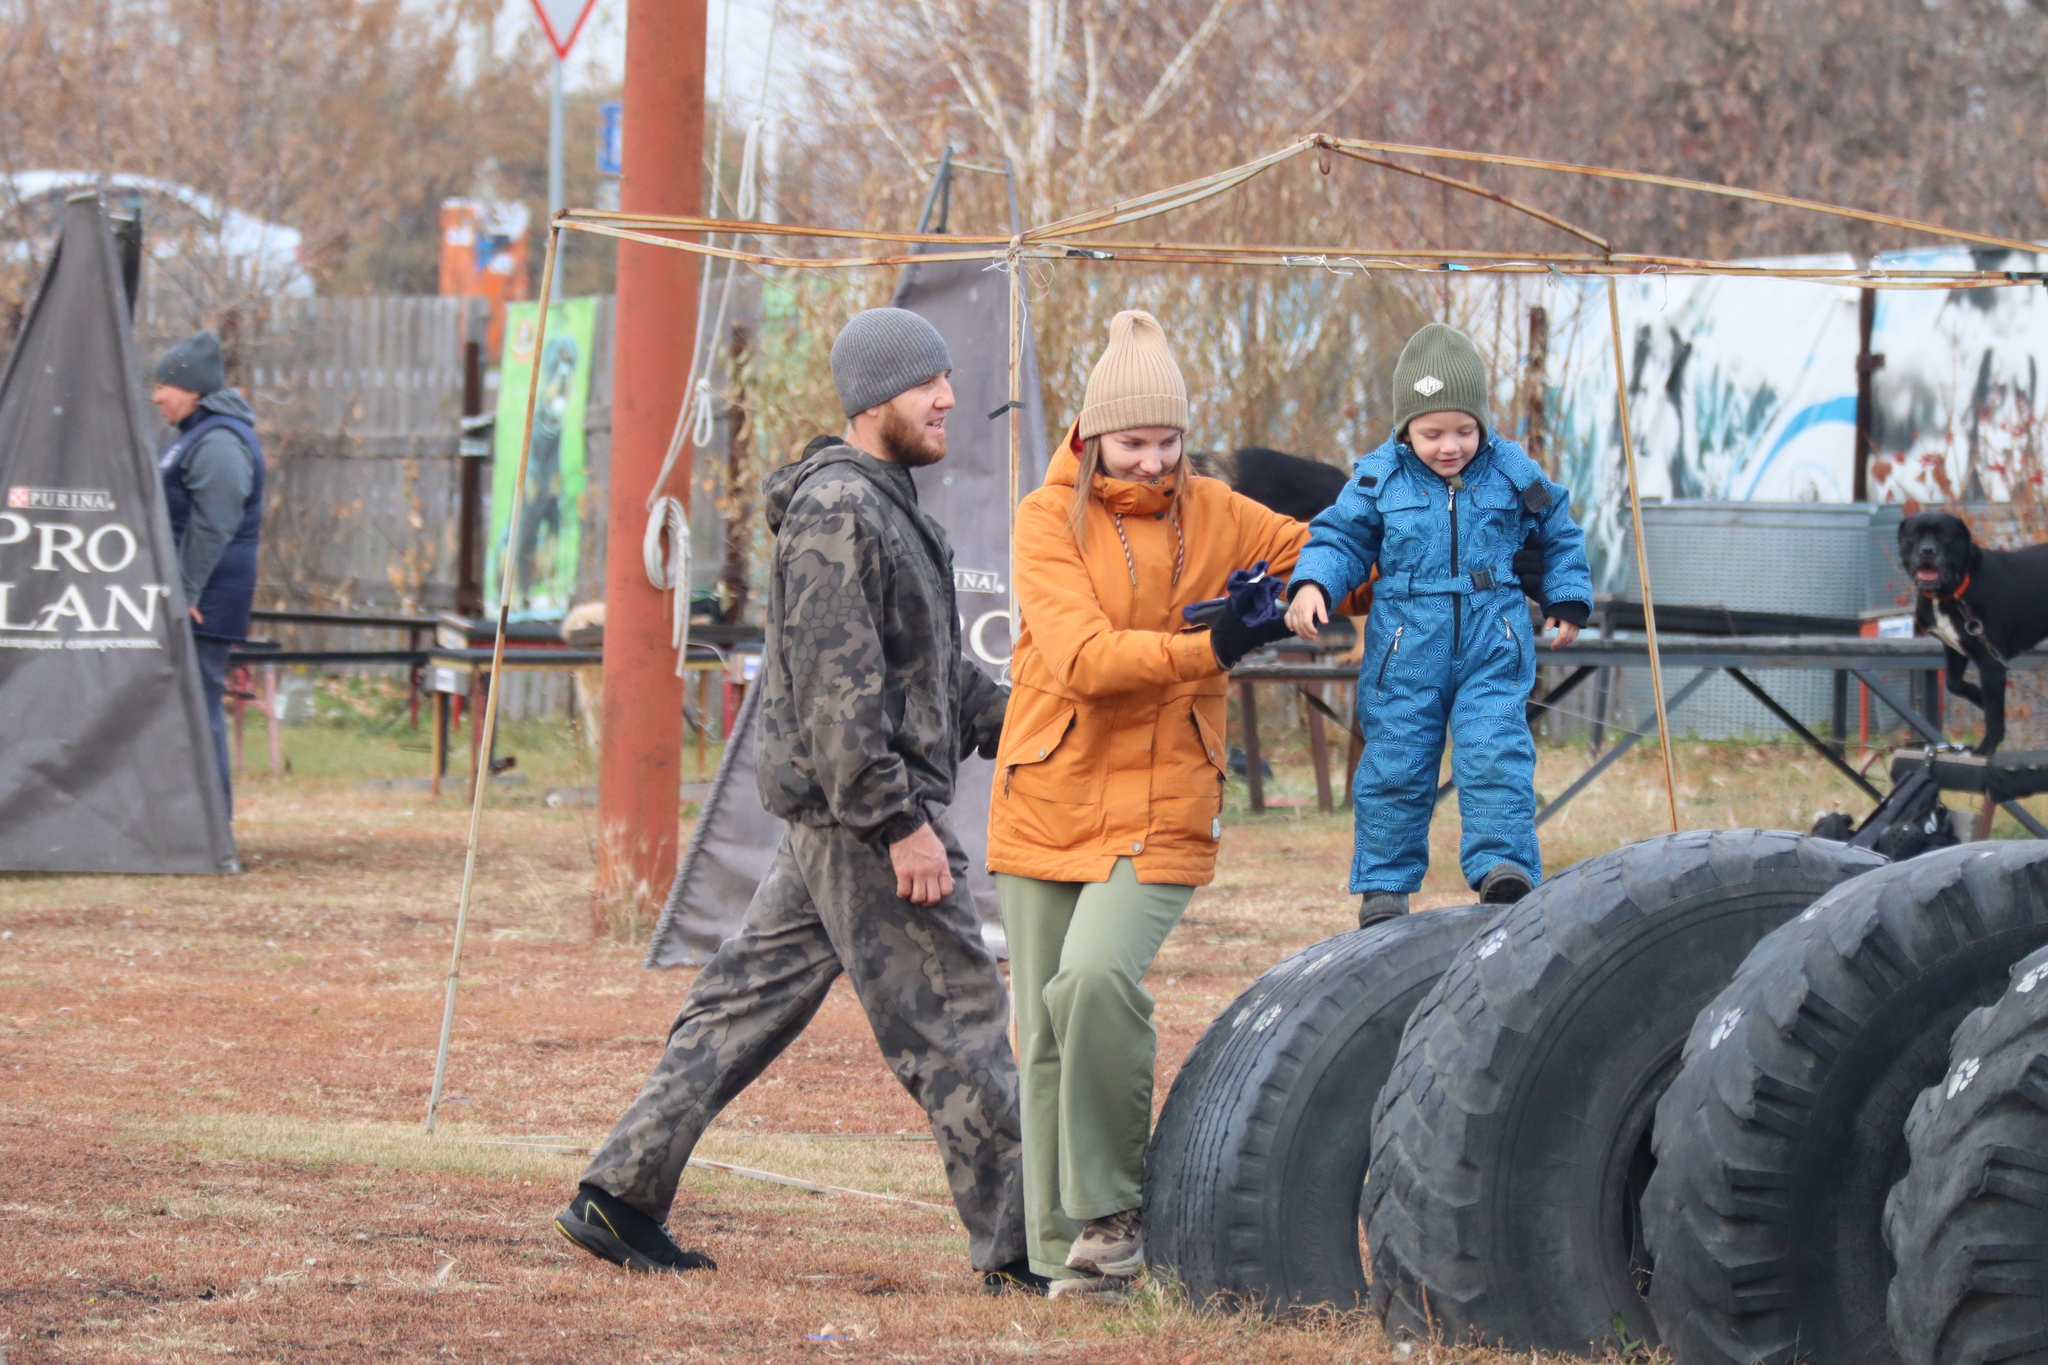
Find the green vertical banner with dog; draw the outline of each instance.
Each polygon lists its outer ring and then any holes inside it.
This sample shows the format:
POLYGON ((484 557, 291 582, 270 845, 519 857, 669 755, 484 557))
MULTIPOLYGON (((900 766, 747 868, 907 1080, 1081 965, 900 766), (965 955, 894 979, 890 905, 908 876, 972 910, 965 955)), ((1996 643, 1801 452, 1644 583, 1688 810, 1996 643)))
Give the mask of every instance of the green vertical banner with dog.
POLYGON ((544 342, 539 338, 539 305, 534 303, 508 305, 496 412, 489 548, 485 587, 492 609, 497 605, 506 552, 513 554, 511 620, 555 620, 565 614, 575 592, 583 536, 582 508, 586 482, 585 416, 590 392, 597 300, 569 299, 551 306, 544 342), (529 388, 536 366, 540 367, 525 493, 516 526, 511 516, 529 388))

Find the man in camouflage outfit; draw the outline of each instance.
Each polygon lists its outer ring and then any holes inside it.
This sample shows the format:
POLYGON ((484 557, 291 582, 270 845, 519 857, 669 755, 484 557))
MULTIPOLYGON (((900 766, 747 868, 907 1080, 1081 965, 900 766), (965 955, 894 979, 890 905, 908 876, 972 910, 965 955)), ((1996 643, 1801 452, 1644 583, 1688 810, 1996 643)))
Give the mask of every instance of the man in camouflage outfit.
POLYGON ((715 1268, 709 1257, 677 1247, 663 1228, 689 1155, 707 1125, 803 1031, 841 971, 848 974, 890 1068, 927 1111, 984 1288, 1043 1287, 1025 1263, 1015 1065, 1007 1037, 1008 999, 965 882, 966 859, 946 819, 959 759, 974 751, 993 756, 1008 695, 963 656, 946 533, 920 506, 909 470, 944 458, 951 359, 931 323, 902 309, 875 309, 854 317, 832 347, 833 376, 849 422, 843 439, 818 438, 801 459, 763 481, 768 521, 775 534, 756 754, 763 802, 788 828, 739 928, 697 978, 650 1078, 583 1174, 576 1199, 555 1224, 592 1254, 638 1270, 715 1268))

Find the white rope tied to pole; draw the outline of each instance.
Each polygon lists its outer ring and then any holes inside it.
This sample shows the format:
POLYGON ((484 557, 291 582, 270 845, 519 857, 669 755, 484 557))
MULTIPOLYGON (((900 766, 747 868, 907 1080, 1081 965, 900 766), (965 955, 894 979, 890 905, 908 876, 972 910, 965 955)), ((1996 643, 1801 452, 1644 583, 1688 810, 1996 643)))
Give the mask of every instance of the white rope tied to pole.
POLYGON ((671 593, 671 644, 677 652, 675 676, 684 676, 687 651, 690 607, 690 530, 687 510, 678 498, 663 496, 653 500, 643 539, 643 560, 648 579, 657 590, 671 593))
MULTIPOLYGON (((714 356, 724 329, 740 262, 730 259, 722 279, 715 317, 706 331, 712 258, 706 257, 701 277, 690 385, 695 416, 687 427, 694 448, 705 449, 715 436, 715 409, 709 383, 716 366, 714 356)), ((768 118, 758 110, 766 105, 781 0, 777 0, 771 11, 755 114, 745 133, 733 204, 736 217, 746 221, 756 216, 760 201, 760 155, 768 118)), ((722 160, 727 105, 724 41, 721 37, 721 90, 713 168, 714 203, 722 187, 722 160)), ((670 456, 655 487, 658 491, 681 446, 672 441, 670 456)), ((734 233, 731 244, 737 248, 744 234, 734 233)), ((679 416, 678 435, 686 428, 679 416)))
POLYGON ((694 414, 691 425, 691 444, 701 450, 708 446, 715 433, 716 418, 714 401, 709 378, 705 376, 698 379, 692 397, 694 405, 694 414))
POLYGON ((736 216, 743 221, 755 218, 759 203, 758 169, 760 145, 766 118, 758 114, 749 125, 744 139, 735 204, 736 216))
MULTIPOLYGON (((501 695, 508 620, 513 591, 515 558, 508 545, 503 555, 500 588, 485 703, 477 737, 477 761, 471 793, 471 810, 450 961, 445 983, 444 1005, 424 1130, 433 1134, 444 1090, 469 912, 473 898, 485 798, 492 778, 491 763, 501 695)), ((536 363, 529 372, 517 467, 506 522, 508 536, 519 524, 527 487, 541 367, 536 363)), ((560 219, 551 219, 537 305, 534 356, 544 356, 561 232, 560 219)))

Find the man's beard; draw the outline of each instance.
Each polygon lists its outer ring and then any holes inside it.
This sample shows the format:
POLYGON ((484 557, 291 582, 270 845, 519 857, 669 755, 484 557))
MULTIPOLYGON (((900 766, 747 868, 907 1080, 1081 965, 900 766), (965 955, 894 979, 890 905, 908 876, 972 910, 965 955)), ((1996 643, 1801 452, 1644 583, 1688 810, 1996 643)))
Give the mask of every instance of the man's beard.
POLYGON ((943 429, 935 436, 928 434, 922 424, 913 422, 892 405, 884 408, 877 435, 885 457, 906 468, 917 468, 934 464, 945 458, 947 446, 943 429))

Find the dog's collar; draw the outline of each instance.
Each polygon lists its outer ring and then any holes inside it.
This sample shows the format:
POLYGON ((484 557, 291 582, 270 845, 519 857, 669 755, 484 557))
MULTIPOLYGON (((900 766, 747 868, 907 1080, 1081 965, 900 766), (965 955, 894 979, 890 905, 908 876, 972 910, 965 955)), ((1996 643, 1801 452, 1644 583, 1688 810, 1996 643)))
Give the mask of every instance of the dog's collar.
POLYGON ((1967 572, 1953 592, 1946 594, 1921 588, 1919 590, 1923 595, 1937 602, 1959 601, 1971 584, 1972 576, 1967 572))

